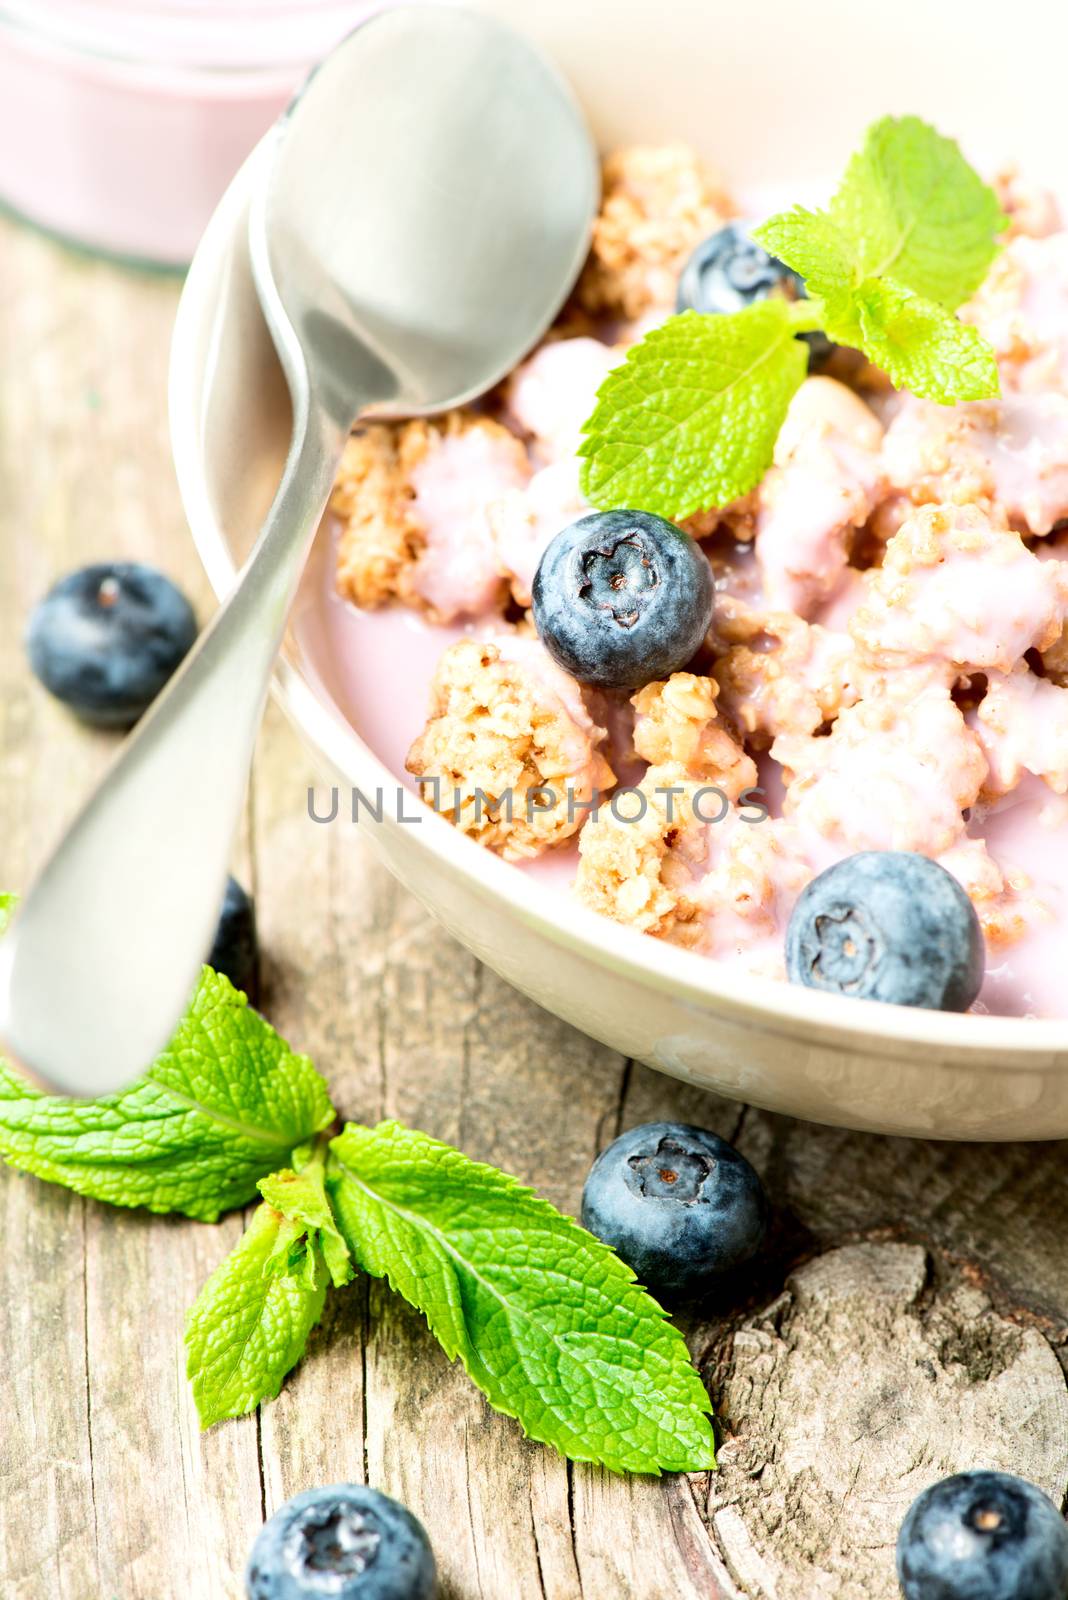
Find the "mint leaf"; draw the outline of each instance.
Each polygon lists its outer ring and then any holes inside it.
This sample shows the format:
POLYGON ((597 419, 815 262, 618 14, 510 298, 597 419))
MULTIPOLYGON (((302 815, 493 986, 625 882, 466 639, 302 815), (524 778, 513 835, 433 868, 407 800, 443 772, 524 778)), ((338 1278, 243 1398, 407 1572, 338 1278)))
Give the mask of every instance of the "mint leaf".
POLYGON ((206 1283, 188 1315, 186 1326, 187 1372, 201 1424, 205 1428, 222 1419, 244 1415, 263 1400, 276 1397, 286 1375, 303 1354, 309 1334, 322 1314, 328 1280, 314 1247, 298 1226, 266 1203, 259 1206, 239 1244, 206 1283))
POLYGON ((339 1224, 360 1266, 386 1280, 423 1314, 451 1360, 458 1357, 495 1408, 518 1419, 529 1437, 552 1445, 573 1460, 601 1463, 617 1471, 701 1470, 715 1465, 709 1401, 680 1335, 614 1252, 515 1180, 417 1132, 390 1121, 371 1129, 350 1124, 332 1142, 327 1182, 339 1224))
MULTIPOLYGON (((963 324, 940 305, 911 292, 888 278, 863 283, 857 292, 856 305, 860 332, 857 343, 867 356, 890 377, 895 386, 946 405, 985 398, 999 393, 999 375, 994 352, 976 328, 963 324)), ((832 337, 839 336, 829 327, 832 337)))
MULTIPOLYGON (((828 214, 796 207, 790 211, 776 215, 752 233, 754 240, 772 255, 787 264, 804 278, 807 292, 821 302, 825 320, 832 320, 841 328, 848 322, 853 310, 854 270, 848 243, 828 214)), ((840 332, 837 336, 840 342, 851 343, 852 339, 840 332)))
POLYGON ((952 310, 969 298, 982 283, 997 251, 996 237, 1005 224, 996 196, 964 158, 957 144, 915 116, 883 118, 868 129, 862 149, 853 156, 830 206, 830 217, 848 243, 857 284, 868 278, 890 277, 900 286, 952 310))
POLYGON ((945 307, 889 277, 852 281, 844 237, 829 216, 797 208, 772 219, 753 235, 760 244, 803 275, 808 290, 818 298, 824 330, 834 341, 860 350, 899 387, 946 405, 998 394, 999 378, 994 351, 978 331, 959 322, 945 307))
POLYGON ((284 1217, 299 1226, 301 1233, 307 1233, 319 1248, 334 1286, 339 1288, 352 1279, 353 1273, 348 1246, 336 1223, 325 1189, 323 1163, 313 1159, 299 1171, 284 1169, 260 1180, 258 1187, 265 1201, 284 1217))
POLYGON ((18 903, 18 896, 10 893, 0 893, 0 937, 5 933, 18 903))
POLYGON ((99 1200, 161 1212, 177 1211, 207 1222, 255 1197, 257 1181, 289 1162, 291 1151, 328 1126, 335 1116, 324 1082, 306 1056, 296 1055, 223 976, 205 968, 195 995, 167 1050, 135 1085, 117 1095, 85 1103, 38 1093, 0 1060, 0 1153, 11 1165, 99 1200))
POLYGON ((600 509, 636 507, 678 519, 739 498, 757 484, 771 462, 774 445, 790 401, 807 373, 807 348, 795 337, 790 305, 780 299, 770 299, 731 315, 704 315, 687 311, 648 333, 604 379, 580 449, 583 493, 600 509))

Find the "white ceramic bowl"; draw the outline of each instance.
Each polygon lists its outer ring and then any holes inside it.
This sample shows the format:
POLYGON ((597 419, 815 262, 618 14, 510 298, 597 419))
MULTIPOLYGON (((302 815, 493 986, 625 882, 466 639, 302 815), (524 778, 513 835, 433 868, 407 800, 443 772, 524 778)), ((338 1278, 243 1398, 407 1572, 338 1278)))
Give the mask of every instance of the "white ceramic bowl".
MULTIPOLYGON (((966 1139, 1046 1138, 1068 1136, 1068 1023, 948 1015, 846 1000, 748 976, 601 920, 489 854, 428 811, 419 825, 404 824, 394 810, 371 831, 388 865, 455 937, 537 1002, 623 1053, 725 1095, 814 1120, 882 1131, 966 1139)), ((602 143, 680 138, 692 141, 742 190, 796 183, 800 191, 839 169, 867 122, 885 112, 926 114, 982 161, 1015 155, 1038 177, 1056 181, 1056 129, 1068 20, 1042 0, 1017 0, 1010 13, 986 0, 899 0, 891 7, 858 6, 855 0, 766 0, 757 8, 690 0, 666 0, 654 10, 637 0, 491 0, 487 7, 526 29, 548 47, 574 83, 602 143)), ((288 435, 288 399, 249 277, 243 234, 254 155, 220 206, 196 258, 182 299, 172 356, 171 425, 179 481, 194 538, 217 593, 226 593, 277 484, 288 435), (207 471, 201 440, 221 437, 231 446, 207 471)), ((277 670, 276 695, 334 783, 392 794, 397 782, 308 674, 291 644, 277 670)))

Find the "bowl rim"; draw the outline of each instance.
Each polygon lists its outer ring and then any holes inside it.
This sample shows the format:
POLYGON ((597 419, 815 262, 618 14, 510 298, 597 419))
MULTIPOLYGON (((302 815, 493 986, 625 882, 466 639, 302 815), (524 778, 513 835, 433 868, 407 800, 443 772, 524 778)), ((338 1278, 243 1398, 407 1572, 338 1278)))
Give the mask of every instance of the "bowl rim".
MULTIPOLYGON (((432 857, 445 872, 459 872, 483 899, 493 899, 557 945, 636 983, 668 994, 704 1017, 726 1012, 734 1022, 777 1035, 785 1042, 893 1057, 923 1049, 931 1053, 933 1069, 948 1054, 978 1069, 1061 1067, 1068 1061, 1068 1023, 1064 1019, 945 1013, 826 994, 742 971, 616 923, 572 900, 562 919, 560 890, 529 876, 465 836, 405 787, 400 807, 386 805, 379 827, 405 827, 415 851, 432 857), (412 827, 404 799, 420 807, 422 825, 412 827)), ((242 226, 263 142, 254 150, 232 181, 209 223, 183 287, 172 337, 168 390, 171 443, 179 490, 192 536, 216 597, 223 600, 239 572, 211 504, 198 447, 201 388, 194 356, 204 323, 215 315, 220 281, 211 266, 227 258, 233 237, 242 226)), ((316 692, 304 674, 283 654, 272 679, 272 695, 313 751, 354 789, 394 795, 400 781, 341 714, 316 692)))

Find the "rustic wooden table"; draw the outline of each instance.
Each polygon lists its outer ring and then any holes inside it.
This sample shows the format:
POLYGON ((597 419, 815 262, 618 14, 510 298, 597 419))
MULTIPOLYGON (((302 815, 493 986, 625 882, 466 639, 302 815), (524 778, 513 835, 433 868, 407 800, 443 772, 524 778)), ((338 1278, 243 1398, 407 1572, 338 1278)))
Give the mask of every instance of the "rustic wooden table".
MULTIPOLYGON (((877 1138, 799 1124, 703 1095, 617 1057, 528 1003, 447 938, 381 868, 360 829, 312 827, 305 814, 308 761, 274 712, 259 746, 239 866, 258 896, 271 1020, 322 1067, 344 1112, 365 1120, 394 1114, 518 1175, 573 1211, 592 1155, 624 1126, 665 1115, 701 1122, 735 1140, 763 1173, 777 1214, 768 1253, 733 1305, 713 1305, 686 1329, 723 1421, 720 1474, 630 1482, 567 1464, 491 1412, 404 1305, 365 1280, 338 1296, 281 1398, 248 1419, 199 1435, 183 1373, 179 1336, 186 1306, 242 1230, 240 1215, 212 1227, 105 1208, 8 1170, 0 1174, 0 1585, 7 1600, 219 1600, 240 1595, 245 1553, 266 1512, 307 1485, 364 1478, 401 1498, 425 1519, 451 1600, 738 1600, 892 1600, 892 1539, 905 1506, 926 1481, 963 1465, 1013 1466, 1062 1496, 1068 1471, 1068 1265, 1063 1147, 967 1147, 877 1138)), ((78 258, 6 223, 0 226, 0 841, 3 887, 22 888, 114 744, 75 726, 30 680, 20 639, 25 612, 59 574, 95 557, 143 558, 172 573, 208 615, 211 600, 186 533, 168 458, 164 380, 177 285, 78 258)))

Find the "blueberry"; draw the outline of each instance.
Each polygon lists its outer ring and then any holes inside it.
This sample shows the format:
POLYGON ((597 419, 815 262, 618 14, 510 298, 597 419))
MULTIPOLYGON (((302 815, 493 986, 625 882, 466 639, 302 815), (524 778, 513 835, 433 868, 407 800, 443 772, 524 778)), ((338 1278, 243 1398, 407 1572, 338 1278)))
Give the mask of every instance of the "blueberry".
POLYGON ((208 965, 228 978, 235 988, 242 990, 254 1005, 258 999, 258 956, 254 900, 231 875, 228 880, 213 945, 207 960, 208 965))
MULTIPOLYGON (((775 294, 792 301, 807 297, 802 277, 765 250, 737 223, 730 223, 705 239, 691 255, 680 276, 677 293, 677 311, 693 310, 704 313, 730 314, 775 294)), ((824 365, 835 347, 821 331, 802 334, 810 349, 809 367, 815 369, 824 365)))
POLYGON ((976 914, 964 890, 941 865, 915 852, 863 852, 840 861, 816 877, 799 895, 786 934, 786 961, 789 980, 827 992, 949 1011, 966 1011, 979 993, 984 973, 984 942, 976 914))
POLYGON ((712 620, 714 592, 710 565, 692 538, 669 521, 644 511, 620 510, 589 514, 557 534, 544 552, 533 583, 533 616, 541 641, 559 666, 582 682, 607 688, 637 688, 686 666, 702 643, 712 620))
POLYGON ((948 1477, 922 1493, 907 1512, 897 1543, 897 1569, 904 1600, 1064 1600, 1068 1592, 1068 1526, 1044 1494, 1025 1480, 1003 1472, 975 1471, 948 1477))
POLYGON ((353 1483, 301 1492, 285 1503, 266 1523, 254 1542, 246 1575, 248 1600, 432 1600, 437 1592, 435 1561, 424 1528, 403 1505, 371 1488, 353 1483))
POLYGON ((88 566, 60 580, 33 611, 25 637, 31 666, 42 685, 81 719, 96 725, 127 727, 135 722, 168 681, 193 644, 197 631, 195 616, 187 600, 168 578, 146 566, 130 563, 105 563, 88 566))
POLYGON ((745 1158, 714 1133, 684 1124, 658 1121, 630 1129, 605 1149, 594 1162, 583 1190, 581 1220, 587 1229, 615 1249, 647 1288, 668 1297, 691 1296, 709 1287, 718 1275, 753 1257, 762 1244, 766 1229, 767 1203, 759 1177, 745 1158))

